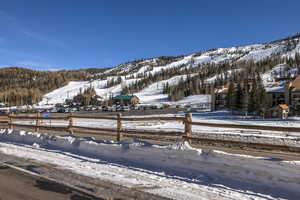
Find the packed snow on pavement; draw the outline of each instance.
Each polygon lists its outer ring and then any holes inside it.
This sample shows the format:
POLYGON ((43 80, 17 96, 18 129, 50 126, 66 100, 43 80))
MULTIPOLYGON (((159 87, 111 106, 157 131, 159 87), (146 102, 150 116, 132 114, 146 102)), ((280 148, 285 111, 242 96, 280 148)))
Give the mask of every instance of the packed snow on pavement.
POLYGON ((300 163, 296 161, 282 161, 269 158, 234 155, 218 151, 196 149, 183 142, 171 145, 154 145, 142 141, 130 140, 120 142, 104 141, 96 141, 91 138, 80 138, 72 136, 54 136, 43 134, 2 129, 0 135, 0 152, 6 154, 35 160, 44 163, 54 164, 61 168, 68 169, 80 174, 93 177, 134 188, 139 187, 148 192, 175 199, 300 199, 299 189, 300 185, 300 163))

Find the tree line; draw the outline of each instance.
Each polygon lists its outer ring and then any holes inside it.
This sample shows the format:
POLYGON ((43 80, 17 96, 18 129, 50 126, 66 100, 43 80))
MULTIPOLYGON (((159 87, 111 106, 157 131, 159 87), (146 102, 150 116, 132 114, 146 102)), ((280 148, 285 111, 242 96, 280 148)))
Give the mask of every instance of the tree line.
POLYGON ((65 85, 70 81, 88 80, 90 73, 84 70, 70 71, 41 71, 26 69, 24 68, 12 67, 10 68, 6 68, 0 69, 0 101, 4 102, 9 103, 10 106, 19 105, 33 104, 39 102, 42 98, 44 94, 61 87, 65 85))

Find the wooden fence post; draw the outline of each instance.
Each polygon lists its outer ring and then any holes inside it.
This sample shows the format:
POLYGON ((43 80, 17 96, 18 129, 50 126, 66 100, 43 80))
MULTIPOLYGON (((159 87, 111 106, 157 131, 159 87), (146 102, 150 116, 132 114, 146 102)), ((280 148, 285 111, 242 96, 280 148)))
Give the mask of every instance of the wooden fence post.
POLYGON ((74 134, 73 130, 72 126, 73 128, 73 113, 70 113, 69 117, 69 121, 68 130, 69 134, 74 134))
POLYGON ((185 140, 187 137, 191 137, 192 135, 192 125, 190 124, 192 121, 192 114, 188 113, 186 115, 185 113, 185 118, 184 122, 185 126, 185 131, 183 136, 185 140))
POLYGON ((120 113, 118 113, 117 116, 117 140, 118 142, 121 141, 123 136, 122 135, 121 128, 122 130, 122 123, 121 118, 122 114, 120 113))
POLYGON ((9 125, 8 123, 9 127, 7 128, 12 129, 13 129, 13 127, 12 122, 13 124, 12 114, 10 114, 8 115, 9 121, 9 125))
POLYGON ((38 132, 39 130, 40 122, 40 118, 39 120, 40 116, 40 114, 41 113, 37 112, 36 117, 36 122, 35 131, 38 132))

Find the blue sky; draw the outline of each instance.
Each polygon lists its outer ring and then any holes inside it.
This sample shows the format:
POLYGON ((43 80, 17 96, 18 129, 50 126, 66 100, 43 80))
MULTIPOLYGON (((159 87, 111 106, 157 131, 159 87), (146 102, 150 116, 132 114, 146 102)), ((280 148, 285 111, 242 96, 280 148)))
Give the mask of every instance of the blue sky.
POLYGON ((41 70, 74 69, 92 67, 108 67, 136 59, 163 56, 173 56, 192 53, 208 49, 220 47, 226 47, 256 43, 266 42, 282 38, 300 31, 300 1, 296 0, 187 0, 126 0, 111 0, 107 1, 101 0, 90 0, 86 1, 78 0, 0 0, 0 66, 23 66, 41 70))

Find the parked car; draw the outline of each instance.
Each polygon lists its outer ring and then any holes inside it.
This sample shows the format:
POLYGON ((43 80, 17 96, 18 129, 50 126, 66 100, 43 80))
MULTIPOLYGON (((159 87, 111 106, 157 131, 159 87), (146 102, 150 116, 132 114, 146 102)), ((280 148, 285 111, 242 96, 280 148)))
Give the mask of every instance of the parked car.
POLYGON ((0 110, 0 114, 8 114, 10 112, 7 110, 0 110))
POLYGON ((98 111, 102 111, 102 106, 98 106, 97 109, 98 111))
POLYGON ((94 106, 90 108, 92 109, 90 110, 94 111, 98 110, 98 108, 94 106))
POLYGON ((123 106, 123 111, 130 111, 130 107, 128 106, 123 106))
POLYGON ((59 110, 56 108, 54 108, 50 110, 51 113, 55 113, 59 110))
POLYGON ((102 106, 102 111, 106 112, 110 110, 109 109, 108 106, 102 106))
POLYGON ((182 105, 176 105, 176 107, 177 109, 182 108, 183 108, 182 105))
POLYGON ((19 112, 24 113, 28 112, 27 111, 26 109, 23 109, 19 112))
POLYGON ((112 112, 116 112, 117 111, 117 107, 116 106, 112 106, 111 108, 110 106, 110 111, 112 112))
POLYGON ((130 108, 130 110, 138 110, 138 106, 136 105, 131 105, 130 108))
POLYGON ((117 112, 121 112, 124 111, 123 106, 119 105, 117 107, 116 105, 116 110, 117 112))
MULTIPOLYGON (((41 113, 45 112, 45 109, 37 109, 38 114, 39 113, 41 113)), ((22 112, 22 111, 21 110, 21 112, 22 112)))
POLYGON ((61 107, 63 108, 60 108, 56 111, 59 113, 65 113, 65 108, 61 107))
POLYGON ((160 105, 159 104, 158 109, 164 110, 162 109, 165 109, 164 105, 160 105))
POLYGON ((150 108, 153 109, 158 109, 158 106, 156 105, 151 105, 150 108))
POLYGON ((152 109, 151 106, 152 105, 146 104, 142 105, 140 105, 139 108, 141 110, 147 110, 152 109))
POLYGON ((78 110, 78 108, 76 107, 72 107, 74 108, 70 108, 70 112, 77 112, 78 110))
POLYGON ((189 104, 187 104, 183 107, 188 108, 190 108, 193 107, 189 104))

